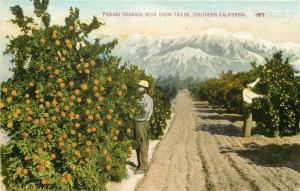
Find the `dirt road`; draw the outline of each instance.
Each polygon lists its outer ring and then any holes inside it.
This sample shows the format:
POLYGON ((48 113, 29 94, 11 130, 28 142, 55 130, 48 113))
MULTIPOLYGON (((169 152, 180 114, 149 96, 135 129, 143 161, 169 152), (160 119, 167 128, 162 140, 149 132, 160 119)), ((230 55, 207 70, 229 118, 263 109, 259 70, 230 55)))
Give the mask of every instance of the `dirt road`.
POLYGON ((179 191, 224 190, 237 190, 241 191, 252 190, 300 190, 300 144, 300 136, 279 139, 262 137, 257 135, 250 138, 241 138, 241 116, 233 114, 227 114, 224 110, 210 107, 206 102, 200 102, 193 99, 188 91, 180 91, 175 100, 175 108, 176 115, 167 134, 159 144, 154 154, 150 168, 145 177, 139 184, 136 189, 138 191, 179 191))

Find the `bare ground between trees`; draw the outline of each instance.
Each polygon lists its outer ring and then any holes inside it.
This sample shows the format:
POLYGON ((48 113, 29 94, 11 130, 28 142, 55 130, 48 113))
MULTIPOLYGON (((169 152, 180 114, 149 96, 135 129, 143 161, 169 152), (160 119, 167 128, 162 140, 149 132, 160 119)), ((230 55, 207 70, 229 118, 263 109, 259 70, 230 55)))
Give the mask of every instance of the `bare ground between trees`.
POLYGON ((250 138, 245 138, 241 137, 241 116, 234 114, 229 114, 224 110, 212 107, 208 103, 195 100, 186 89, 180 92, 175 99, 175 111, 176 115, 167 134, 160 142, 154 154, 149 170, 142 181, 136 186, 136 191, 183 191, 220 190, 271 190, 300 190, 300 136, 280 138, 269 138, 259 135, 255 135, 250 138))

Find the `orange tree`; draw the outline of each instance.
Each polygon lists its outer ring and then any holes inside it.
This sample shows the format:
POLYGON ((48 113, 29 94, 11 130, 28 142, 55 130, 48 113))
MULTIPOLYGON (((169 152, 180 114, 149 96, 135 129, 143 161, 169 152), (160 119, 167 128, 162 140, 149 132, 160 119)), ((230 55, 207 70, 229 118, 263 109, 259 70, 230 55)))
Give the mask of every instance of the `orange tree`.
POLYGON ((252 69, 246 72, 233 73, 229 72, 220 74, 219 78, 210 79, 203 82, 198 85, 198 89, 195 91, 196 95, 202 99, 207 100, 211 103, 222 106, 229 110, 231 112, 237 112, 242 114, 242 90, 245 88, 243 84, 253 82, 258 76, 262 79, 257 85, 254 91, 260 94, 265 95, 263 99, 254 99, 253 110, 254 110, 253 114, 256 122, 257 122, 257 130, 267 135, 278 136, 293 135, 299 133, 299 120, 300 116, 299 107, 300 88, 295 75, 295 71, 288 59, 283 60, 282 52, 278 52, 273 55, 272 60, 266 59, 266 64, 258 66, 254 63, 252 63, 252 69))
POLYGON ((293 67, 289 62, 288 58, 284 60, 283 57, 283 52, 279 51, 273 55, 272 59, 266 59, 266 63, 263 68, 261 72, 261 81, 258 85, 257 89, 261 94, 265 95, 265 99, 261 100, 257 100, 255 104, 256 109, 260 110, 260 114, 257 118, 258 126, 269 134, 276 136, 293 135, 299 133, 299 127, 298 125, 300 116, 299 115, 299 98, 300 90, 297 84, 297 80, 295 76, 295 71, 293 67))
MULTIPOLYGON (((154 79, 135 67, 120 66, 120 59, 111 55, 111 51, 118 41, 114 41, 104 44, 97 38, 93 43, 87 40, 88 34, 103 25, 95 16, 90 24, 82 23, 79 19, 79 9, 71 8, 63 26, 50 24, 50 15, 47 11, 48 1, 34 0, 34 14, 41 19, 43 27, 38 26, 33 18, 25 16, 20 6, 15 6, 10 9, 15 18, 11 21, 17 25, 22 33, 16 37, 10 37, 5 54, 12 54, 11 62, 16 66, 12 70, 14 75, 9 79, 1 84, 1 128, 6 130, 11 138, 7 145, 1 147, 2 174, 4 178, 4 182, 8 190, 105 190, 105 182, 112 180, 118 181, 126 175, 126 158, 130 157, 132 152, 134 125, 136 114, 142 111, 137 105, 136 100, 140 98, 135 89, 139 79, 148 79, 151 84, 150 95, 155 96, 154 79)), ((153 123, 160 123, 168 117, 165 113, 163 118, 154 119, 153 123)), ((165 108, 154 114, 161 115, 170 108, 165 108)), ((157 102, 162 102, 160 97, 156 97, 157 102)))

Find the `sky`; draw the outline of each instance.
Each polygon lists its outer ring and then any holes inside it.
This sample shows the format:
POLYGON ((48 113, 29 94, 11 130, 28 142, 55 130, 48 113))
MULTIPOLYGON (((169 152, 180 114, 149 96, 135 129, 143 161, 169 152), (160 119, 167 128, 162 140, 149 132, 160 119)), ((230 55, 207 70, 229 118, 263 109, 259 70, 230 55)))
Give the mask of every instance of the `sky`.
MULTIPOLYGON (((148 1, 118 1, 112 0, 108 1, 98 0, 50 0, 49 9, 52 18, 50 23, 63 24, 65 15, 66 17, 71 6, 80 8, 80 16, 82 21, 90 22, 92 16, 96 16, 106 24, 92 35, 97 35, 101 34, 108 35, 129 35, 140 34, 155 38, 173 38, 186 37, 196 35, 211 28, 220 28, 230 32, 248 32, 252 33, 258 37, 273 42, 287 42, 300 43, 300 0, 296 1, 287 0, 267 1, 256 0, 248 1, 244 0, 226 1, 214 0, 216 1, 160 1, 156 0, 148 1), (156 13, 156 17, 135 17, 111 16, 103 15, 104 11, 106 13, 141 12, 144 14, 147 12, 156 13), (158 12, 165 13, 189 13, 191 17, 184 17, 174 16, 167 17, 158 16, 158 12), (217 13, 218 17, 193 17, 193 13, 217 13), (241 17, 227 17, 219 15, 230 13, 243 13, 247 16, 241 17), (265 17, 256 17, 255 14, 261 12, 265 13, 265 17), (277 17, 281 14, 281 18, 277 17)), ((33 10, 33 5, 32 1, 26 0, 0 0, 0 51, 3 51, 7 42, 5 35, 18 35, 18 29, 8 21, 11 17, 11 14, 8 8, 17 4, 23 8, 25 15, 32 16, 33 10)), ((0 56, 0 68, 1 74, 8 71, 9 64, 6 58, 0 56)), ((0 76, 0 81, 3 80, 0 76)))

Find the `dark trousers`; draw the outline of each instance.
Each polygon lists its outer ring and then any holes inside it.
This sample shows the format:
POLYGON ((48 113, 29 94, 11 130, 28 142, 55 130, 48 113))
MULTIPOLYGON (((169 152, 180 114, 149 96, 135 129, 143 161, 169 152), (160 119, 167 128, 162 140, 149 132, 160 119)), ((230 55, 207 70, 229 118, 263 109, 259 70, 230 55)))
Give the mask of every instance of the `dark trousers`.
POLYGON ((149 144, 148 135, 149 123, 148 121, 145 121, 141 122, 136 122, 136 139, 138 143, 138 147, 136 150, 137 154, 138 166, 139 169, 146 170, 148 166, 148 154, 149 144))
POLYGON ((246 137, 250 137, 251 135, 251 130, 253 127, 252 113, 251 108, 252 104, 251 104, 244 102, 243 103, 243 113, 244 117, 243 132, 243 136, 246 137))

